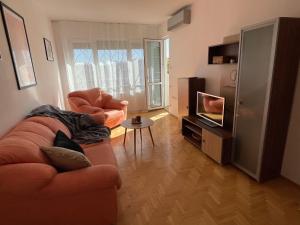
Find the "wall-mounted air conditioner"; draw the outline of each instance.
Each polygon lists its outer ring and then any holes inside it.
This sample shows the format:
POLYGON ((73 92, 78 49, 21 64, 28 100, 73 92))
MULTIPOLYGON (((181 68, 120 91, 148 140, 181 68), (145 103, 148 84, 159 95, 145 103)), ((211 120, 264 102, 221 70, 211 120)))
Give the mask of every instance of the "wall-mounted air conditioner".
POLYGON ((168 21, 168 31, 174 30, 176 28, 182 25, 190 24, 191 22, 191 6, 186 6, 174 14, 172 16, 168 21))

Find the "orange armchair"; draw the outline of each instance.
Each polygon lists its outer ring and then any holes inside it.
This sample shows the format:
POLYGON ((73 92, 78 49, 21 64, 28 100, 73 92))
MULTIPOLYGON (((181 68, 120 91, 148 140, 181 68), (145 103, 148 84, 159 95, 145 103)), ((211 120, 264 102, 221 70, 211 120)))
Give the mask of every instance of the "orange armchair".
POLYGON ((76 91, 68 94, 68 100, 72 111, 80 113, 86 113, 91 115, 99 124, 103 124, 111 128, 113 128, 119 125, 126 119, 127 115, 127 106, 129 102, 115 99, 110 95, 102 90, 98 88, 94 88, 89 90, 81 91, 76 91))

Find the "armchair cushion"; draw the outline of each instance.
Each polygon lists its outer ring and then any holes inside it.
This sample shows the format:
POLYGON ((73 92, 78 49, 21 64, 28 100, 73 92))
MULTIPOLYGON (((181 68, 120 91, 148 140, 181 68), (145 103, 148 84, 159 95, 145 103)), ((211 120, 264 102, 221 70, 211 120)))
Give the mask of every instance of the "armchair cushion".
POLYGON ((48 156, 51 161, 53 166, 57 168, 58 170, 67 171, 75 170, 80 169, 91 166, 91 164, 89 160, 82 153, 68 149, 60 147, 43 147, 43 145, 40 149, 48 156))
POLYGON ((56 134, 53 145, 56 147, 60 147, 70 149, 84 154, 83 150, 80 145, 73 141, 65 134, 61 131, 59 130, 56 134))
POLYGON ((113 98, 112 96, 108 94, 103 91, 101 91, 99 96, 96 101, 95 104, 97 107, 104 108, 108 102, 112 100, 113 98))
POLYGON ((91 114, 96 113, 103 112, 103 109, 95 106, 87 105, 83 105, 79 107, 78 106, 79 111, 83 113, 86 113, 91 114))
POLYGON ((76 103, 77 108, 78 107, 85 105, 90 105, 90 103, 86 100, 82 98, 78 97, 70 97, 70 98, 75 105, 76 103))
POLYGON ((115 125, 113 124, 118 124, 122 123, 124 116, 124 111, 120 110, 112 109, 107 109, 103 110, 105 111, 105 116, 106 114, 107 118, 105 122, 108 127, 112 127, 115 125))

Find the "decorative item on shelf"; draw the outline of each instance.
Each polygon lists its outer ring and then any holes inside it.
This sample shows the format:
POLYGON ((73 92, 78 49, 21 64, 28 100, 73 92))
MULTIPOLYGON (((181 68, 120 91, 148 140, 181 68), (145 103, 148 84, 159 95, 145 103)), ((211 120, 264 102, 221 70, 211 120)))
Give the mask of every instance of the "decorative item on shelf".
POLYGON ((223 64, 227 63, 234 64, 236 63, 236 59, 234 57, 226 56, 213 56, 212 63, 215 64, 223 64))
POLYGON ((27 35, 24 18, 9 7, 4 4, 5 3, 0 2, 1 8, 1 12, 5 31, 12 60, 16 78, 19 91, 20 90, 29 87, 34 86, 37 84, 31 56, 30 48, 27 35))
POLYGON ((141 116, 135 116, 137 117, 133 117, 131 120, 131 123, 134 124, 141 124, 142 123, 141 118, 141 116))
POLYGON ((52 45, 50 41, 48 39, 44 38, 43 37, 45 50, 46 54, 46 57, 48 61, 54 61, 53 51, 52 49, 52 45))
POLYGON ((224 62, 224 56, 213 56, 213 64, 223 64, 224 62))
POLYGON ((236 60, 233 58, 232 57, 229 61, 231 65, 232 64, 236 63, 236 60))

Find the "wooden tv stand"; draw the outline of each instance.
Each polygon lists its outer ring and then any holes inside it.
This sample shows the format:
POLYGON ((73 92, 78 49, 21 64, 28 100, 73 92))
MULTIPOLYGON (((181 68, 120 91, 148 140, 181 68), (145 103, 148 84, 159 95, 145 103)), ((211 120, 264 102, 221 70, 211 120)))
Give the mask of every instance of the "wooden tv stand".
POLYGON ((194 116, 186 116, 182 118, 182 134, 184 138, 203 151, 207 155, 214 160, 220 164, 225 164, 229 163, 231 159, 232 139, 232 133, 220 127, 213 128, 201 122, 198 117, 194 116))

